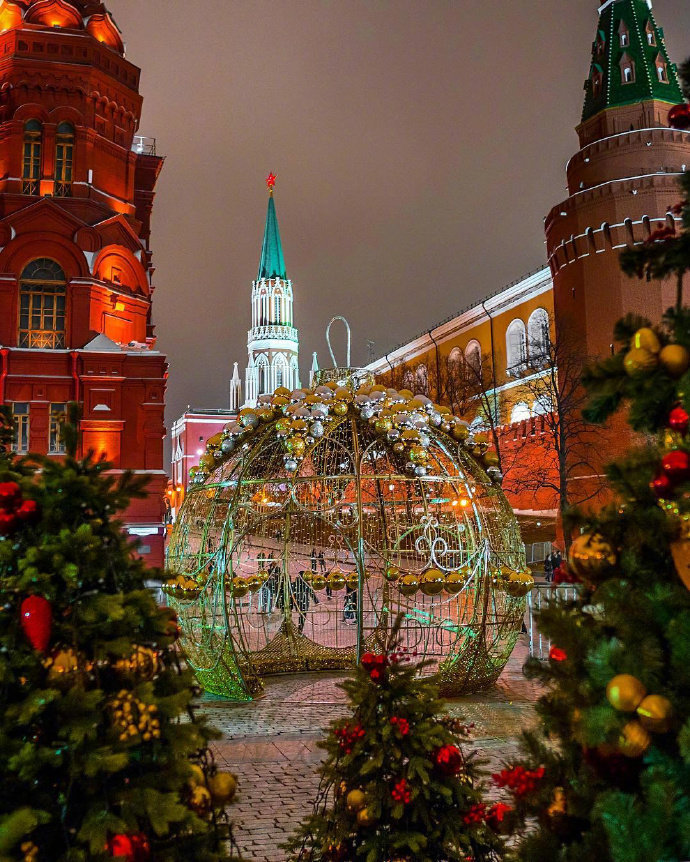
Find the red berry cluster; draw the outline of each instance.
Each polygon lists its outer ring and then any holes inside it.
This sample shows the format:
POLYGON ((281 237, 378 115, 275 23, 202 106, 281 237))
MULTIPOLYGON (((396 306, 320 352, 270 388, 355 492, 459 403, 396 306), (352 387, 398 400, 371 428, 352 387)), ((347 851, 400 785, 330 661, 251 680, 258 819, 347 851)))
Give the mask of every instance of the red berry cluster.
POLYGON ((549 657, 552 661, 559 662, 563 662, 567 660, 567 655, 566 651, 562 649, 555 646, 551 646, 549 653, 549 657))
POLYGON ((360 723, 351 726, 349 722, 342 727, 335 730, 334 734, 338 741, 340 749, 346 754, 350 754, 354 743, 366 735, 366 731, 360 723))
POLYGON ((389 663, 387 656, 366 652, 361 656, 361 663, 364 668, 369 674, 370 678, 375 682, 379 682, 384 678, 385 670, 389 663))
POLYGON ((406 804, 410 803, 410 792, 407 786, 406 778, 401 778, 394 786, 391 792, 391 795, 394 801, 406 804))
POLYGON ((476 825, 485 822, 488 826, 496 831, 500 831, 504 820, 507 814, 513 811, 512 807, 504 803, 498 802, 487 808, 486 803, 476 803, 471 806, 462 818, 466 825, 476 825))
POLYGON ((390 664, 395 664, 410 661, 417 656, 417 653, 411 651, 406 647, 400 647, 388 654, 388 657, 390 664))
POLYGON ((22 492, 18 483, 11 481, 0 483, 0 536, 8 536, 14 533, 21 523, 31 523, 36 521, 40 515, 39 507, 35 500, 23 498, 22 492))
POLYGON ((400 733, 403 737, 409 734, 409 722, 406 718, 402 717, 392 716, 390 719, 390 724, 397 728, 400 733))
POLYGON ((111 857, 123 858, 128 862, 145 862, 150 859, 151 849, 147 836, 143 833, 135 834, 119 834, 112 836, 108 842, 106 849, 111 857))
POLYGON ((443 775, 450 776, 458 775, 462 770, 464 766, 464 761, 462 753, 458 747, 452 744, 448 744, 441 747, 434 752, 434 761, 436 766, 443 775))
POLYGON ((514 767, 503 769, 501 772, 491 775, 494 782, 498 787, 510 789, 515 797, 522 797, 535 791, 545 772, 544 767, 540 767, 535 770, 528 770, 523 766, 519 765, 514 767))

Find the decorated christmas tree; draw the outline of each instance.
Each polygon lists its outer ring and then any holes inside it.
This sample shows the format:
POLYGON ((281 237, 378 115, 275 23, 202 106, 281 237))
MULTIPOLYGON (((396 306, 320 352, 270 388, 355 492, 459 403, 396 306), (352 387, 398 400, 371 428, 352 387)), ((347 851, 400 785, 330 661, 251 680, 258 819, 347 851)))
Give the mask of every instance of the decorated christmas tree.
MULTIPOLYGON (((547 691, 536 705, 541 721, 537 730, 524 738, 524 761, 505 770, 496 780, 513 793, 520 829, 516 858, 531 862, 590 859, 599 862, 647 862, 690 859, 690 435, 690 311, 683 303, 683 278, 690 267, 690 173, 683 177, 683 198, 675 210, 682 218, 682 228, 652 232, 647 242, 624 253, 621 264, 627 273, 649 278, 672 277, 678 286, 676 306, 667 312, 660 327, 630 316, 618 323, 615 336, 620 348, 615 355, 589 369, 583 378, 591 399, 587 417, 601 423, 618 410, 624 410, 631 428, 640 433, 633 448, 607 470, 614 500, 594 517, 574 514, 572 525, 576 532, 565 578, 578 583, 576 599, 551 603, 539 618, 539 629, 552 643, 548 664, 530 661, 527 672, 545 683, 547 691)), ((671 124, 690 129, 690 107, 681 104, 670 115, 671 124)))
POLYGON ((396 625, 383 653, 365 652, 352 677, 342 684, 353 710, 351 718, 334 721, 323 744, 328 755, 321 769, 321 783, 314 809, 288 846, 293 860, 316 862, 442 862, 497 859, 502 840, 496 835, 502 830, 505 806, 498 804, 489 807, 483 800, 477 764, 463 753, 458 737, 466 731, 460 723, 439 715, 443 707, 434 679, 419 675, 423 667, 396 644, 396 625))
MULTIPOLYGON (((216 771, 206 745, 212 733, 192 710, 194 687, 189 673, 181 668, 175 648, 178 627, 173 612, 159 606, 145 586, 146 573, 115 518, 132 496, 142 494, 141 485, 130 476, 110 476, 108 462, 87 457, 80 462, 70 455, 63 460, 32 456, 14 458, 8 450, 12 418, 4 414, 0 421, 0 745, 3 779, 0 785, 0 859, 30 862, 78 862, 82 860, 216 860, 229 858, 229 830, 223 810, 235 791, 235 776, 216 771)), ((75 452, 76 434, 74 424, 64 429, 68 452, 75 452)))

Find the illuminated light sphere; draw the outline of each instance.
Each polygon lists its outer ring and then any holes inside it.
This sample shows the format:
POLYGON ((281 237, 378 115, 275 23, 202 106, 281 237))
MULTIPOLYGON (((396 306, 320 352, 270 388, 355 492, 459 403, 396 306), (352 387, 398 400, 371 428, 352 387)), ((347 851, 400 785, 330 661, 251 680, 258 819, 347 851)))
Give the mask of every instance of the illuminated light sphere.
MULTIPOLYGON (((200 593, 190 602, 167 596, 179 616, 182 649, 199 682, 207 691, 244 701, 261 692, 264 675, 351 668, 361 654, 377 649, 398 616, 402 615, 401 644, 430 662, 425 672, 437 674, 443 694, 451 696, 493 685, 503 669, 520 634, 526 599, 494 584, 493 574, 503 566, 522 573, 527 567, 517 522, 500 487, 471 454, 476 441, 472 432, 458 435, 428 422, 429 410, 441 414, 440 406, 377 384, 368 372, 345 367, 320 371, 312 389, 273 394, 274 417, 244 426, 241 444, 228 451, 221 443, 213 458, 202 457, 172 530, 168 556, 168 569, 196 580, 200 593), (315 437, 292 425, 302 409, 319 414, 324 433, 315 437), (390 437, 398 416, 412 427, 424 427, 424 436, 390 437), (409 449, 414 446, 424 451, 425 474, 419 477, 410 466, 409 449), (261 588, 252 593, 247 579, 257 578, 261 588)), ((233 436, 233 426, 223 436, 233 436)))

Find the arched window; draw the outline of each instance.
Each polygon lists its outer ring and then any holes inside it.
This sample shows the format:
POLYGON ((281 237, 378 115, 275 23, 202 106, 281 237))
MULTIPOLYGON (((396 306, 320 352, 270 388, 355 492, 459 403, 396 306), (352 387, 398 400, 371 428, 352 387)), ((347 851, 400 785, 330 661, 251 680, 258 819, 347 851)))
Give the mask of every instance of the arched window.
POLYGON ((656 41, 654 28, 650 20, 647 20, 645 26, 647 41, 648 45, 652 46, 656 46, 656 41))
POLYGON ((54 197, 70 197, 72 192, 72 178, 74 143, 74 127, 69 123, 63 122, 58 125, 56 141, 56 155, 55 176, 54 197))
POLYGON ((268 388, 268 364, 265 356, 260 356, 257 361, 258 373, 258 390, 257 395, 267 394, 268 388))
POLYGON ((420 394, 427 395, 428 385, 428 373, 426 365, 421 362, 417 367, 415 373, 415 386, 414 391, 420 394))
POLYGON ((522 370, 527 358, 526 341, 526 334, 524 322, 520 319, 515 319, 510 324, 506 332, 507 369, 509 373, 516 373, 522 370))
POLYGON ((659 55, 656 60, 656 65, 657 75, 659 82, 664 83, 668 83, 668 78, 666 64, 663 60, 663 58, 659 55))
POLYGON ((282 297, 280 293, 276 293, 274 296, 274 323, 279 324, 282 322, 282 297))
POLYGON ((64 272, 54 260, 41 258, 30 262, 23 271, 20 278, 18 347, 56 349, 65 347, 65 313, 66 279, 64 272))
POLYGON ((549 318, 548 312, 543 308, 537 308, 530 316, 528 322, 528 330, 529 350, 530 360, 535 361, 542 361, 548 356, 550 341, 549 318))
POLYGON ((26 195, 38 195, 41 171, 42 126, 38 120, 29 120, 24 127, 23 160, 22 187, 22 193, 26 195))
POLYGON ((552 412, 553 408, 553 401, 551 393, 547 392, 537 396, 534 403, 532 412, 535 416, 544 415, 552 412))
POLYGON ((276 388, 284 386, 284 375, 285 369, 281 362, 276 368, 276 388))
POLYGON ((524 402, 518 402, 512 407, 510 422, 513 424, 526 420, 530 418, 530 410, 528 405, 524 402))
POLYGON ((450 352, 447 361, 447 366, 450 379, 455 379, 460 375, 462 366, 463 356, 462 350, 458 347, 454 347, 450 352))
POLYGON ((472 339, 467 345, 465 349, 465 360, 469 368, 476 373, 480 372, 482 363, 481 354, 481 347, 479 341, 472 339))

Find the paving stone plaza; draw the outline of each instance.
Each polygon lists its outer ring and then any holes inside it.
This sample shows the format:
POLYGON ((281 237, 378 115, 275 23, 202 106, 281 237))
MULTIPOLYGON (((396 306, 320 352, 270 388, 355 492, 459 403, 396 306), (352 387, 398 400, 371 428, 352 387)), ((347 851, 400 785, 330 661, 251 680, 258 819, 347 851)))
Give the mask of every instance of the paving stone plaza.
MULTIPOLYGON (((261 862, 282 862, 287 858, 279 846, 311 808, 318 782, 317 769, 323 753, 317 744, 329 722, 348 713, 345 699, 336 682, 345 675, 321 673, 266 678, 265 697, 252 703, 237 704, 207 695, 202 700, 202 710, 224 735, 213 747, 219 765, 236 773, 239 778, 239 791, 231 812, 235 827, 235 835, 245 860, 261 862)), ((526 635, 522 635, 508 665, 495 687, 485 692, 448 701, 448 712, 474 724, 472 744, 494 769, 514 758, 518 733, 534 721, 534 703, 538 695, 537 686, 525 679, 521 670, 527 655, 526 635)))

